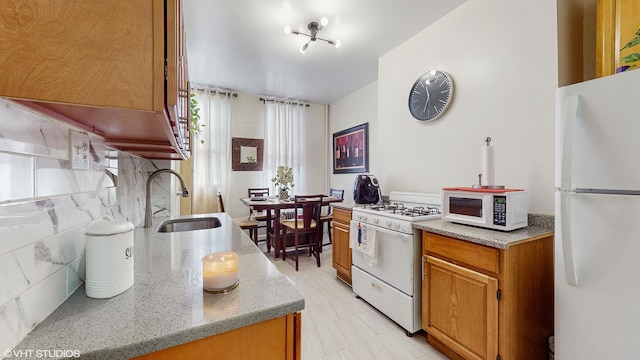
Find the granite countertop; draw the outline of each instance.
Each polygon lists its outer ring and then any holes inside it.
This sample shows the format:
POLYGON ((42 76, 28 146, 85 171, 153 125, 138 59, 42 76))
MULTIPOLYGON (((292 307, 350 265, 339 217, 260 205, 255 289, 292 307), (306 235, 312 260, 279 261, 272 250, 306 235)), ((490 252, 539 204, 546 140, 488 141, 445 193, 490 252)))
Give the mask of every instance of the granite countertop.
POLYGON ((349 211, 356 207, 363 207, 363 205, 361 204, 350 203, 340 202, 335 202, 337 203, 332 203, 331 206, 335 208, 341 208, 339 209, 349 210, 349 211))
POLYGON ((94 299, 87 297, 83 285, 51 315, 34 329, 14 350, 55 349, 78 350, 81 358, 102 359, 123 359, 138 356, 299 311, 304 308, 304 298, 226 213, 215 214, 223 225, 214 229, 169 233, 155 233, 155 228, 162 219, 155 220, 152 228, 134 230, 135 277, 134 284, 130 289, 110 299, 94 299), (239 254, 239 287, 225 294, 202 293, 202 257, 216 251, 233 251, 239 254))
POLYGON ((445 220, 426 220, 414 222, 413 227, 417 229, 424 230, 434 233, 488 246, 501 249, 505 249, 520 242, 551 235, 554 231, 553 224, 553 216, 543 215, 530 215, 527 227, 507 232, 500 231, 453 223, 445 220))

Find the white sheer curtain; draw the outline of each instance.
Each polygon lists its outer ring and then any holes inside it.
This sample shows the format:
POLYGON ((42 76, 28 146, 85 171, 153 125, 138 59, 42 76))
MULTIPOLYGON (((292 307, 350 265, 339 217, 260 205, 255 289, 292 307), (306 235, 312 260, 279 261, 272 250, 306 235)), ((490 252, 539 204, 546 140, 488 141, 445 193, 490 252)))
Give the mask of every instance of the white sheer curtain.
POLYGON ((202 134, 194 139, 192 148, 193 164, 193 177, 192 214, 214 212, 218 211, 216 192, 221 192, 226 205, 228 194, 228 187, 231 165, 231 97, 229 93, 210 89, 194 89, 195 97, 198 103, 200 110, 202 129, 202 134))
POLYGON ((307 189, 305 176, 306 172, 306 149, 303 143, 305 131, 305 111, 303 105, 280 100, 266 100, 265 105, 265 117, 266 121, 264 147, 265 151, 263 172, 265 177, 264 182, 268 184, 271 189, 271 194, 276 196, 277 192, 271 181, 280 165, 292 167, 294 176, 294 187, 289 191, 289 195, 298 194, 306 194, 307 189))

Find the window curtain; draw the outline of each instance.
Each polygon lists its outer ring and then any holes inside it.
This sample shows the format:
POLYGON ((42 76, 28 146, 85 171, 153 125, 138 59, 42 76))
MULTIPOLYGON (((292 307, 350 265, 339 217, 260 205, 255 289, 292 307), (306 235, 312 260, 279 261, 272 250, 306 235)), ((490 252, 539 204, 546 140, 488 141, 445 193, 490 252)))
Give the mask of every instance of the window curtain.
POLYGON ((228 187, 231 165, 231 93, 211 89, 193 89, 200 111, 200 120, 202 132, 192 140, 193 174, 192 214, 218 212, 217 192, 221 193, 225 204, 228 203, 228 187))
POLYGON ((278 166, 287 166, 293 168, 294 186, 289 192, 290 196, 297 194, 306 194, 307 188, 305 176, 306 172, 306 151, 303 141, 304 134, 305 112, 304 106, 300 104, 276 100, 265 100, 265 134, 264 147, 265 151, 264 162, 264 181, 271 189, 271 195, 277 195, 278 191, 271 180, 275 176, 278 166))

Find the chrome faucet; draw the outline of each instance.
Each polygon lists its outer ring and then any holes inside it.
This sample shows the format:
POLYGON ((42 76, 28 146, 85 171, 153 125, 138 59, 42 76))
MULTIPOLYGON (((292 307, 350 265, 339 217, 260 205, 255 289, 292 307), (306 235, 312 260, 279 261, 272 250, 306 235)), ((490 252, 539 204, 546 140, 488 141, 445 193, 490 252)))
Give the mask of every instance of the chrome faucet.
POLYGON ((146 204, 145 213, 144 228, 148 228, 151 227, 152 221, 151 196, 151 183, 154 177, 161 173, 166 172, 172 173, 177 176, 181 184, 182 189, 182 197, 188 197, 189 193, 184 181, 180 174, 170 169, 161 169, 154 172, 148 177, 146 185, 146 204))

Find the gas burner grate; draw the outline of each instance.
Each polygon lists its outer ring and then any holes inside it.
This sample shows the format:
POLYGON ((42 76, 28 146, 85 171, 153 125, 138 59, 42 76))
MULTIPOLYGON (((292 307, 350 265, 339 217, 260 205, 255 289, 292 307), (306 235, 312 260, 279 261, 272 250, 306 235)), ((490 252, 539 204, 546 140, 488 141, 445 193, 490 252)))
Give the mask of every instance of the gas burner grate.
POLYGON ((407 207, 402 203, 396 203, 398 202, 381 205, 375 204, 365 205, 364 209, 369 209, 375 211, 384 212, 394 214, 405 215, 403 216, 413 217, 429 215, 440 215, 441 213, 440 209, 433 207, 418 206, 416 207, 407 207))
POLYGON ((386 204, 382 205, 377 204, 365 205, 364 209, 369 209, 379 211, 384 211, 394 213, 401 213, 406 209, 403 203, 390 203, 390 204, 386 204))
POLYGON ((402 211, 402 215, 411 216, 411 217, 429 215, 437 215, 441 214, 440 210, 438 208, 432 207, 415 207, 411 208, 406 208, 402 211))

